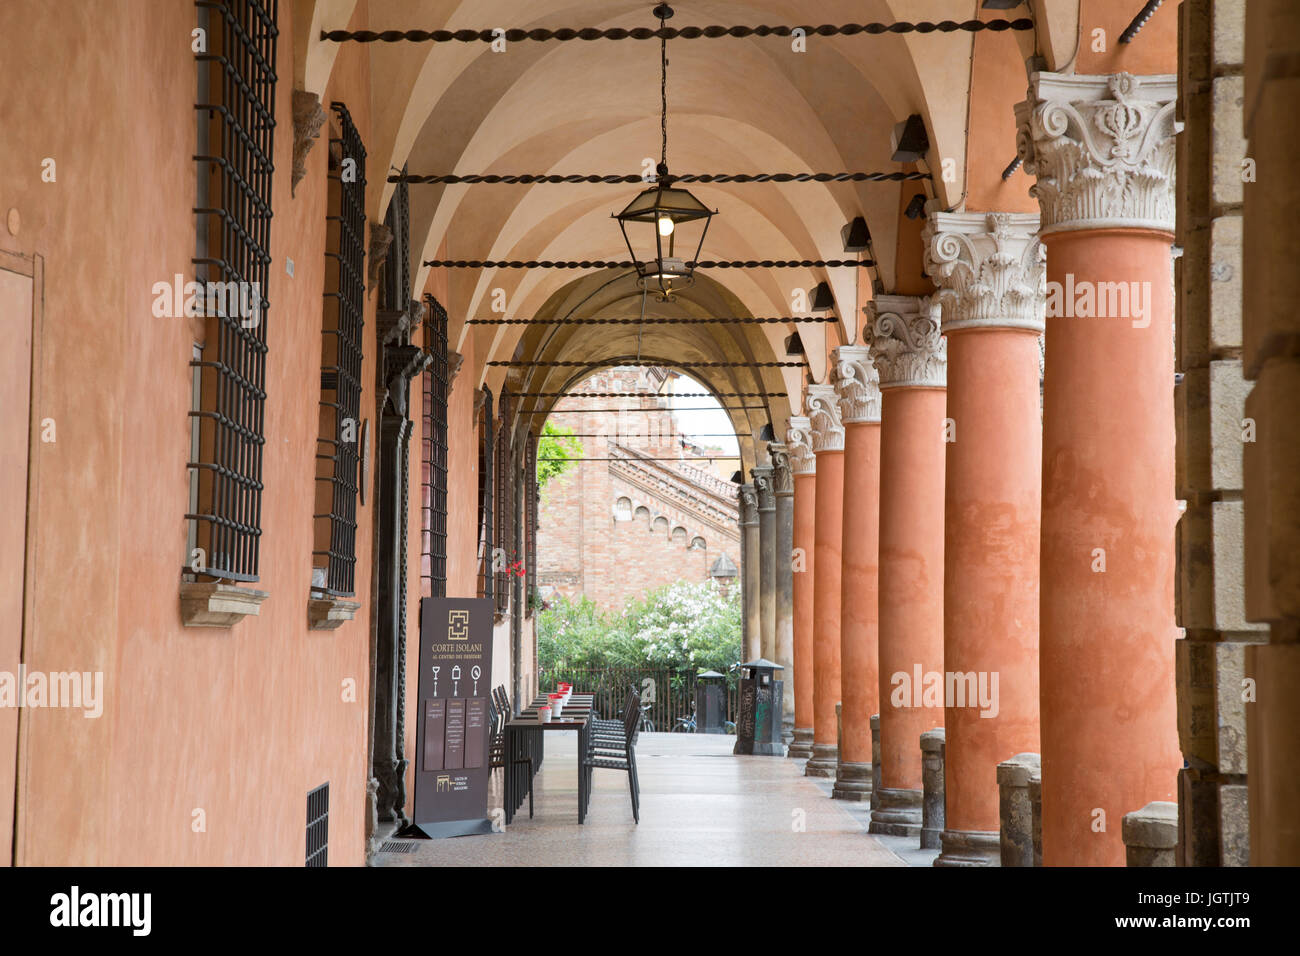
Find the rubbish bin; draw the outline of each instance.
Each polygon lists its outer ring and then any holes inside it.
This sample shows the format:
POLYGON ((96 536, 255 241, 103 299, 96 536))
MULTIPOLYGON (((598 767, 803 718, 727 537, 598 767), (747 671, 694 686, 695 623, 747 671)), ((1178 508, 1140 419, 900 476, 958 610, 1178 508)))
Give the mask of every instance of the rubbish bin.
POLYGON ((783 665, 761 658, 741 665, 739 712, 737 726, 737 741, 733 750, 734 754, 785 756, 785 748, 781 734, 783 682, 777 678, 776 672, 783 669, 783 665))
POLYGON ((711 669, 697 675, 697 682, 695 691, 696 733, 719 734, 725 733, 725 689, 723 682, 726 676, 711 669))

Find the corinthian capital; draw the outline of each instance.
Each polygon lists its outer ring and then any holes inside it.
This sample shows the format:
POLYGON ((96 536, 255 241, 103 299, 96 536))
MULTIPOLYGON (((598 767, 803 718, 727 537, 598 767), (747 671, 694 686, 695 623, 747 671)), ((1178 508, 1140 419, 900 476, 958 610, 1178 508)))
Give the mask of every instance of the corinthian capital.
POLYGON ((812 448, 815 453, 827 451, 842 451, 844 447, 844 431, 834 385, 808 385, 806 391, 804 404, 808 411, 812 426, 812 448))
POLYGON ((773 479, 776 496, 793 494, 794 489, 790 455, 786 445, 778 442, 769 442, 768 447, 769 456, 772 463, 773 479))
POLYGON ((741 526, 757 524, 758 519, 758 498, 756 490, 752 484, 743 484, 739 486, 740 522, 741 526))
POLYGON ((789 416, 785 443, 794 475, 811 475, 816 473, 816 458, 811 446, 812 428, 810 419, 803 416, 789 416))
POLYGON ((909 386, 946 387, 946 342, 940 331, 940 307, 933 298, 920 296, 879 295, 864 308, 869 321, 864 339, 868 340, 870 358, 879 375, 880 389, 909 386))
POLYGON ((923 232, 925 268, 940 289, 943 333, 970 328, 1023 328, 1041 333, 1045 327, 1045 250, 1037 235, 1039 216, 1034 214, 990 213, 939 213, 930 215, 923 232))
POLYGON ((751 471, 753 482, 758 498, 758 511, 770 511, 775 509, 775 492, 772 473, 773 469, 770 465, 755 466, 751 471))
POLYGON ((1096 76, 1032 73, 1026 101, 1016 105, 1017 150, 1027 173, 1038 180, 1029 191, 1040 203, 1042 233, 1104 227, 1150 228, 1173 232, 1175 219, 1175 129, 1174 106, 1178 86, 1174 75, 1140 76, 1122 73, 1096 76))
POLYGON ((879 423, 881 419, 881 396, 879 388, 879 376, 870 358, 868 346, 841 346, 834 350, 831 377, 837 396, 842 420, 845 425, 856 423, 879 423))

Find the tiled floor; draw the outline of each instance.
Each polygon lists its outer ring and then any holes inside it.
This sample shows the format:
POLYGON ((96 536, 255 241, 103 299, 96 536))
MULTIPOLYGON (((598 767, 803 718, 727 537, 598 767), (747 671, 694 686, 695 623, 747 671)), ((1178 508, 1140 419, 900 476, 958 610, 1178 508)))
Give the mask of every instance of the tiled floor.
MULTIPOLYGON (((380 852, 372 862, 384 866, 491 865, 635 865, 668 866, 709 865, 889 866, 926 865, 903 849, 901 857, 883 840, 866 834, 863 807, 829 799, 829 785, 802 776, 803 762, 785 758, 732 756, 733 736, 641 734, 637 753, 641 784, 641 824, 633 822, 625 772, 598 770, 586 824, 577 824, 576 733, 546 733, 546 759, 537 781, 535 818, 528 819, 527 803, 503 833, 420 842, 415 853, 380 852)), ((499 772, 488 805, 500 807, 499 772)))

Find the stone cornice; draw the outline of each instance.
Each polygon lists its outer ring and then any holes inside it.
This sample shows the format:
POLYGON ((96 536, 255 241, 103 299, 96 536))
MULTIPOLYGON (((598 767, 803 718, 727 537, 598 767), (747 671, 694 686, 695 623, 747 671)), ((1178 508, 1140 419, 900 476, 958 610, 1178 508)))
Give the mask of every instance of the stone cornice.
POLYGON ((1124 72, 1099 76, 1032 73, 1026 101, 1016 104, 1017 151, 1027 173, 1037 178, 1029 193, 1040 202, 1041 233, 1096 228, 1145 228, 1173 232, 1175 220, 1175 104, 1178 80, 1175 75, 1135 76, 1124 72))
POLYGON ((809 418, 802 416, 789 416, 785 445, 788 451, 791 466, 794 476, 816 474, 816 459, 811 446, 812 426, 809 418))
POLYGON ((840 412, 845 425, 859 423, 879 423, 881 419, 881 399, 878 374, 871 360, 868 346, 841 346, 833 351, 833 366, 831 376, 838 398, 840 412))
POLYGON ((774 486, 777 497, 792 495, 794 491, 793 474, 790 455, 786 445, 778 442, 769 442, 768 449, 772 464, 774 486))
POLYGON ((775 492, 772 467, 767 465, 753 467, 750 471, 758 498, 758 511, 773 511, 775 507, 775 492))
POLYGON ((835 387, 831 385, 810 385, 806 387, 804 406, 809 412, 812 428, 812 438, 811 443, 814 453, 842 451, 844 447, 844 429, 841 419, 835 387))
POLYGON ((880 388, 907 387, 946 387, 946 341, 941 334, 938 302, 930 297, 920 296, 878 295, 864 309, 869 321, 863 339, 868 342, 870 358, 879 375, 880 388))
POLYGON ((1018 328, 1043 333, 1045 326, 1045 250, 1037 235, 1039 220, 1038 214, 936 212, 929 217, 923 232, 925 269, 939 287, 943 333, 973 328, 1018 328))

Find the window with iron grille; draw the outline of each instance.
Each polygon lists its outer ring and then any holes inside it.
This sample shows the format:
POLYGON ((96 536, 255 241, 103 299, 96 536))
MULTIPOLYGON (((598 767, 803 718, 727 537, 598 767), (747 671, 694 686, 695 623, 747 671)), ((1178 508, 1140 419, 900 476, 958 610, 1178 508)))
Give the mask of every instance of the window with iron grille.
POLYGON ((355 575, 361 380, 364 316, 365 148, 344 104, 336 102, 330 105, 337 121, 337 133, 332 129, 329 143, 325 282, 320 382, 320 426, 316 459, 315 533, 314 566, 324 571, 324 582, 314 579, 312 589, 333 595, 353 596, 355 575))
POLYGON ((200 553, 185 570, 208 577, 236 581, 257 581, 261 509, 269 265, 274 143, 277 25, 277 0, 196 0, 199 25, 207 34, 206 52, 197 53, 198 95, 195 107, 198 128, 195 279, 205 288, 203 353, 189 364, 198 372, 198 403, 189 414, 196 427, 197 452, 186 465, 197 478, 195 504, 186 515, 190 536, 200 553))
POLYGON ((479 482, 478 509, 478 597, 493 598, 492 550, 494 538, 493 531, 494 504, 493 499, 493 469, 494 431, 493 398, 490 390, 484 387, 484 398, 480 411, 478 468, 479 482))
POLYGON ((422 483, 422 546, 421 573, 424 595, 437 597, 446 597, 447 569, 447 476, 448 430, 447 413, 449 368, 448 364, 447 311, 433 296, 426 295, 425 347, 433 359, 422 376, 423 390, 421 475, 422 483))
POLYGON ((526 461, 523 477, 525 520, 525 599, 526 613, 531 614, 533 597, 537 587, 536 576, 537 552, 538 497, 537 474, 537 435, 530 433, 528 437, 526 461))
POLYGON ((409 186, 404 180, 396 185, 385 216, 385 224, 390 230, 393 236, 384 264, 380 308, 395 311, 402 311, 407 308, 410 298, 409 213, 409 186))
POLYGON ((518 558, 514 534, 514 473, 511 441, 512 423, 510 396, 503 390, 499 400, 499 416, 497 426, 495 460, 495 515, 494 519, 496 555, 504 555, 504 561, 494 561, 498 566, 495 572, 494 593, 497 614, 505 614, 510 602, 512 567, 518 558))
POLYGON ((305 867, 310 868, 328 867, 329 804, 329 784, 325 783, 307 794, 306 833, 306 852, 305 867))

